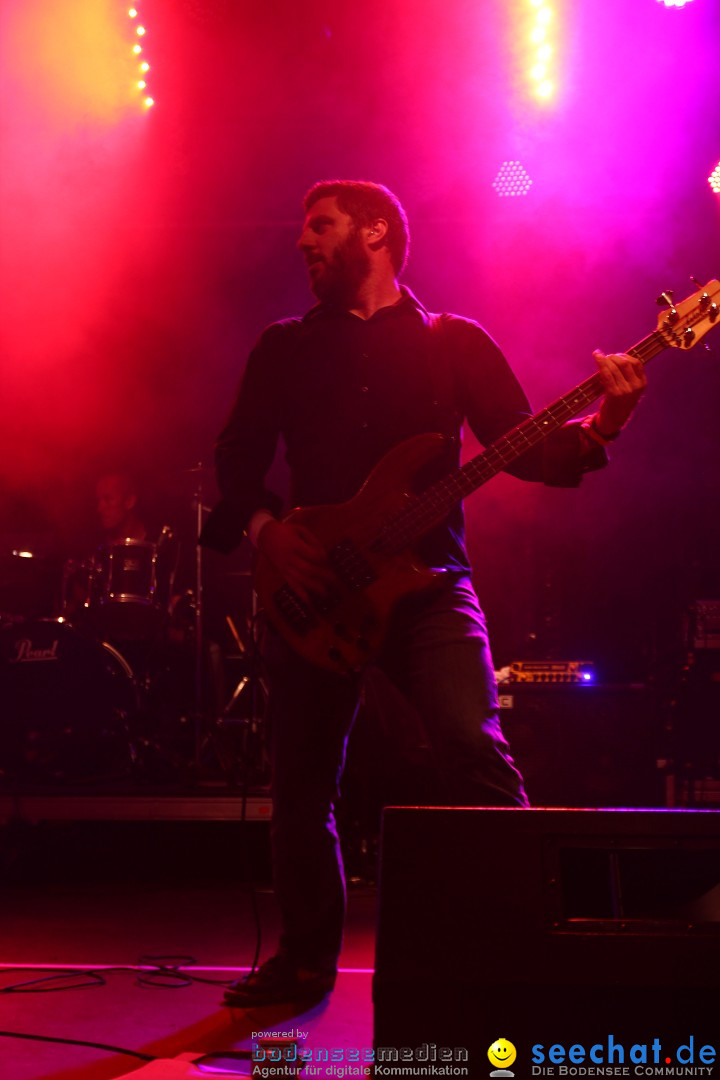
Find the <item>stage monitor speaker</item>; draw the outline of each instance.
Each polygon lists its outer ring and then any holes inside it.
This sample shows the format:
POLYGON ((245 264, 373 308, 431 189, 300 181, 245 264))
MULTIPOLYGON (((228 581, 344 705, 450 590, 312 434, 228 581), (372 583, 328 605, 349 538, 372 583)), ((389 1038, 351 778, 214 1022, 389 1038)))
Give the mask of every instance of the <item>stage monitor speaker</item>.
MULTIPOLYGON (((626 1039, 625 1065, 632 1045, 658 1043, 676 1066, 678 1050, 692 1036, 695 1049, 720 1039, 720 813, 695 811, 419 808, 387 808, 383 821, 376 970, 373 984, 376 1050, 400 1050, 433 1054, 432 1047, 467 1051, 473 1064, 468 1076, 487 1075, 487 1050, 499 1037, 516 1044, 521 1077, 531 1075, 530 1066, 551 1046, 593 1045, 626 1039)), ((578 1075, 576 1050, 575 1073, 542 1072, 546 1065, 535 1064, 532 1075, 578 1075)))

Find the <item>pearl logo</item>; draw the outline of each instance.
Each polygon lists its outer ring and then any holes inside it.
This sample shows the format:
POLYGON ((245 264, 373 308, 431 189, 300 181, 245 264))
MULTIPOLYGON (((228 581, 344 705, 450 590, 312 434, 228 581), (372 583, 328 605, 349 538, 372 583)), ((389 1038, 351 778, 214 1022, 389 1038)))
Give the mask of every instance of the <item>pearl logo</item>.
POLYGON ((42 648, 34 648, 32 640, 28 638, 17 640, 15 656, 10 659, 10 663, 21 663, 34 662, 55 661, 59 659, 58 652, 59 642, 56 638, 50 646, 42 648))

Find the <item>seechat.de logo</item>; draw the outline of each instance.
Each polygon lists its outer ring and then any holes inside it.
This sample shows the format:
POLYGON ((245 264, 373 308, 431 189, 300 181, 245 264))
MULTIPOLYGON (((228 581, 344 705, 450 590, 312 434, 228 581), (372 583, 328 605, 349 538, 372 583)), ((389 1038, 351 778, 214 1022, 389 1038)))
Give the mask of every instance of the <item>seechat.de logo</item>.
POLYGON ((488 1053, 489 1062, 495 1067, 490 1073, 490 1077, 514 1077, 514 1073, 509 1070, 509 1066, 513 1064, 517 1055, 516 1050, 514 1045, 506 1039, 500 1038, 495 1041, 489 1048, 488 1053))

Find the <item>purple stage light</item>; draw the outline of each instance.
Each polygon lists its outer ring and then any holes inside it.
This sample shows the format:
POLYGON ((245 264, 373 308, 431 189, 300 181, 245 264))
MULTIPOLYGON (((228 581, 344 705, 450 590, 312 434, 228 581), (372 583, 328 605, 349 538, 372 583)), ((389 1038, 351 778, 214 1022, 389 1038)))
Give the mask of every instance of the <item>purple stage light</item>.
POLYGON ((492 185, 500 197, 526 195, 532 185, 532 181, 528 174, 519 161, 504 161, 492 185))
POLYGON ((709 185, 715 194, 720 194, 720 161, 708 178, 709 185))
POLYGON ((691 2, 691 0, 658 0, 658 2, 664 3, 664 7, 674 7, 681 8, 685 6, 685 4, 691 2))

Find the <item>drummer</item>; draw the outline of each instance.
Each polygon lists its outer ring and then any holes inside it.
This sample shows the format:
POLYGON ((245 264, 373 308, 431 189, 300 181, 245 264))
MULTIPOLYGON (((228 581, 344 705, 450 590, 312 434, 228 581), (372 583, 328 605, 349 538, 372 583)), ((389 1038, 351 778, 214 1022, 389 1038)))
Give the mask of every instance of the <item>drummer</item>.
POLYGON ((138 509, 138 495, 137 488, 130 473, 123 471, 105 473, 99 477, 96 486, 96 500, 97 510, 104 536, 104 544, 109 545, 123 539, 148 540, 148 529, 138 509))
POLYGON ((80 560, 71 559, 66 562, 63 589, 63 615, 74 622, 82 621, 101 632, 101 636, 113 638, 112 619, 124 625, 137 609, 131 605, 104 607, 111 584, 128 594, 135 595, 140 605, 167 613, 171 599, 178 552, 172 529, 165 525, 159 532, 148 525, 140 508, 138 488, 131 473, 122 469, 101 473, 95 484, 95 503, 99 527, 93 553, 88 551, 80 560), (119 580, 112 580, 111 558, 114 551, 117 559, 114 572, 120 575, 119 580), (124 557, 131 549, 134 555, 126 562, 124 557), (138 545, 134 550, 128 545, 138 545))

